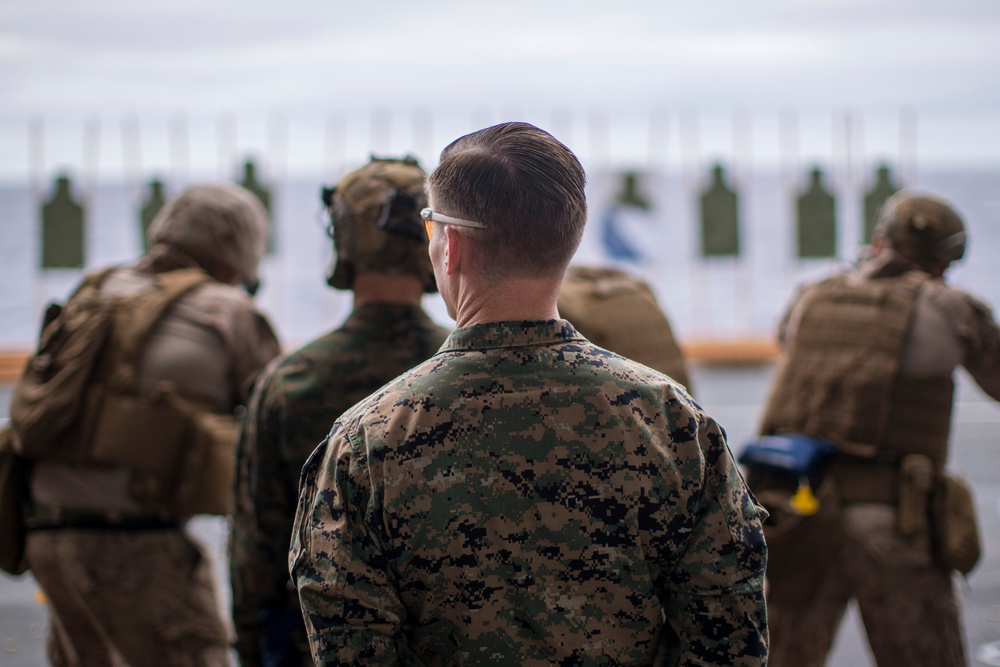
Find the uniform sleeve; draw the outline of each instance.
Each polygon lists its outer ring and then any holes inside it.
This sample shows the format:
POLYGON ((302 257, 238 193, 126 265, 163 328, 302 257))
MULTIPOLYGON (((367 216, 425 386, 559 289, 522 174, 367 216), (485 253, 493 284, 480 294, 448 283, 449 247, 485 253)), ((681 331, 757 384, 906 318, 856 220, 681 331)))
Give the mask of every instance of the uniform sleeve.
POLYGON ((236 497, 231 526, 229 550, 232 593, 232 608, 237 650, 243 667, 261 666, 261 624, 267 618, 275 618, 289 606, 290 584, 287 568, 287 553, 296 487, 288 488, 279 455, 281 443, 284 408, 281 391, 275 391, 273 375, 267 374, 257 384, 252 394, 247 415, 244 420, 237 451, 236 497))
POLYGON ((725 433, 710 418, 699 423, 698 439, 703 455, 702 489, 688 496, 682 495, 683 503, 678 516, 661 536, 662 557, 658 562, 670 564, 656 577, 667 625, 673 634, 666 639, 676 641, 677 665, 760 666, 767 662, 767 622, 763 589, 766 554, 760 513, 737 468, 725 440, 725 433), (687 536, 686 545, 678 543, 678 534, 687 536))
POLYGON ((962 333, 965 346, 963 364, 978 385, 995 400, 1000 400, 1000 329, 988 306, 977 299, 968 296, 968 302, 971 308, 967 322, 962 333))
POLYGON ((280 353, 280 346, 276 335, 268 319, 256 309, 242 313, 235 324, 240 335, 234 337, 232 345, 233 359, 234 386, 243 393, 257 374, 273 359, 280 353))
POLYGON ((411 664, 401 630, 406 615, 382 537, 378 535, 379 511, 362 447, 353 447, 339 421, 328 438, 311 456, 303 469, 289 561, 290 570, 297 586, 313 658, 317 665, 349 664, 380 665, 411 664))
POLYGON ((799 321, 801 317, 801 308, 805 301, 805 297, 810 291, 809 287, 799 287, 792 300, 786 309, 776 329, 776 337, 779 344, 783 348, 787 349, 795 338, 797 331, 799 321))

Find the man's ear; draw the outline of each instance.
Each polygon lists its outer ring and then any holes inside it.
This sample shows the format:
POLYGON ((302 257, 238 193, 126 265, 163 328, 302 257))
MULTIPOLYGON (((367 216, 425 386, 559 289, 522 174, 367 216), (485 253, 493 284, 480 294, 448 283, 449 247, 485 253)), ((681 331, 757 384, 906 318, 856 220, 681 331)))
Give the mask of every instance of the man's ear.
POLYGON ((444 231, 446 235, 446 245, 444 261, 447 275, 451 275, 458 271, 462 264, 464 252, 465 240, 463 236, 455 226, 451 225, 444 225, 444 231))

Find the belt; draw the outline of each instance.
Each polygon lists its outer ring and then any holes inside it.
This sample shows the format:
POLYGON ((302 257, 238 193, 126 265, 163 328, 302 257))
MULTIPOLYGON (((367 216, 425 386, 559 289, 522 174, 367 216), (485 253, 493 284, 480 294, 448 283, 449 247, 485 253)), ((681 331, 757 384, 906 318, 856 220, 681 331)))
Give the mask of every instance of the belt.
POLYGON ((45 503, 30 503, 25 512, 25 527, 30 530, 77 529, 115 530, 130 531, 176 529, 181 526, 177 518, 163 515, 108 511, 82 510, 62 507, 45 503))
POLYGON ((896 505, 899 497, 899 485, 900 479, 898 462, 889 463, 878 461, 868 461, 845 456, 836 456, 825 473, 834 478, 842 501, 848 503, 864 502, 896 505))

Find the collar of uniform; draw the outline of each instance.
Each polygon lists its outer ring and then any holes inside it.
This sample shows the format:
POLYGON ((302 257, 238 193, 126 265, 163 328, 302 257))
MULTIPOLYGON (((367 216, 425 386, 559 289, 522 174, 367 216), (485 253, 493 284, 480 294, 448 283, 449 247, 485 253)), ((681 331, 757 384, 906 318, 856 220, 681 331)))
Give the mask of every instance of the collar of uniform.
POLYGON ((924 273, 929 273, 926 269, 890 249, 885 249, 878 255, 861 264, 857 269, 858 274, 867 279, 895 278, 911 272, 918 271, 924 273))
POLYGON ((442 352, 476 349, 503 348, 564 343, 575 340, 584 340, 567 320, 556 320, 526 321, 514 321, 479 324, 457 329, 450 334, 441 349, 442 352))
POLYGON ((392 322, 403 320, 423 319, 427 317, 420 305, 396 303, 370 302, 354 308, 345 324, 355 324, 363 322, 392 322))

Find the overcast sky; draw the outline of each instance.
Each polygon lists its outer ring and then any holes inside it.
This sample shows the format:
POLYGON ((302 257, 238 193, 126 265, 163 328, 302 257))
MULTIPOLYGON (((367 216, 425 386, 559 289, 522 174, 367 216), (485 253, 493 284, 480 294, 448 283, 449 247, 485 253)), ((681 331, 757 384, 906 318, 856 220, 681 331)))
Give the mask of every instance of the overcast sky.
MULTIPOLYGON (((0 21, 0 176, 27 170, 27 119, 41 116, 46 124, 45 164, 62 161, 58 128, 99 116, 105 142, 126 117, 150 127, 182 112, 194 120, 231 114, 242 119, 283 113, 290 134, 333 111, 369 115, 374 111, 481 117, 485 122, 543 111, 554 117, 604 113, 613 118, 664 110, 664 114, 730 114, 741 109, 764 125, 785 109, 801 114, 803 124, 849 110, 866 119, 869 148, 881 141, 873 129, 907 109, 917 121, 918 149, 925 159, 1000 163, 1000 0, 782 0, 695 2, 576 0, 572 2, 435 0, 427 3, 368 0, 253 2, 246 0, 173 0, 161 3, 130 0, 1 0, 0 21)), ((321 159, 296 148, 302 133, 288 139, 287 161, 321 159)), ((143 149, 146 162, 162 159, 154 145, 143 149)))

